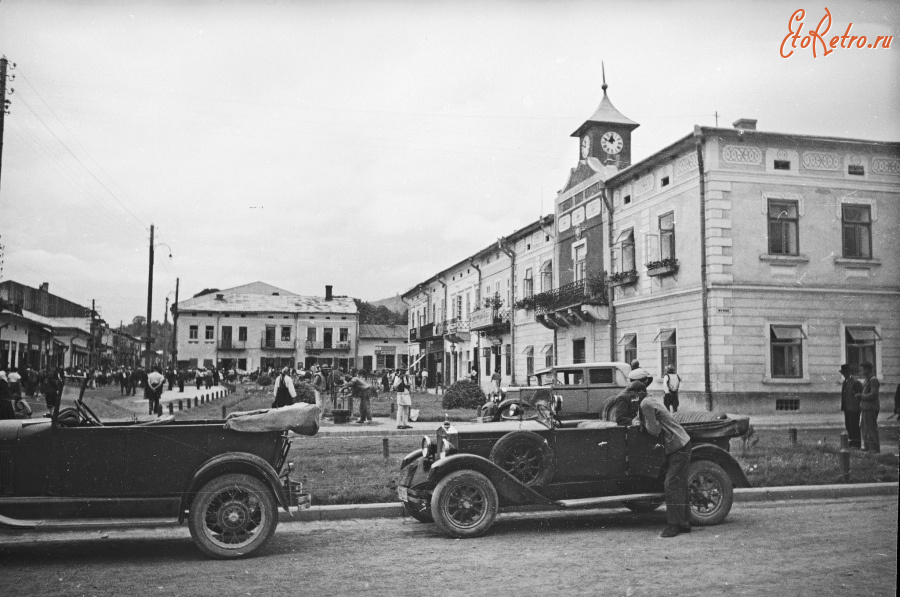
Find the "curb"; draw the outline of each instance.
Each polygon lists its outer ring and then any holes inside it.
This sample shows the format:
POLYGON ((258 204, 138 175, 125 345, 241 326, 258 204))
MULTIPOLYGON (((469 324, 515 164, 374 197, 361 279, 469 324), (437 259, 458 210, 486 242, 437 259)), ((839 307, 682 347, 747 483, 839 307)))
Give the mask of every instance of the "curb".
MULTIPOLYGON (((900 484, 894 483, 874 483, 842 485, 792 486, 756 488, 739 488, 734 490, 734 502, 739 503, 821 499, 839 499, 861 497, 897 496, 900 484)), ((391 503, 327 506, 316 506, 303 510, 293 510, 293 519, 283 510, 279 511, 280 523, 286 523, 400 517, 405 515, 402 503, 391 503)), ((557 511, 553 508, 533 510, 529 507, 528 511, 557 511)))

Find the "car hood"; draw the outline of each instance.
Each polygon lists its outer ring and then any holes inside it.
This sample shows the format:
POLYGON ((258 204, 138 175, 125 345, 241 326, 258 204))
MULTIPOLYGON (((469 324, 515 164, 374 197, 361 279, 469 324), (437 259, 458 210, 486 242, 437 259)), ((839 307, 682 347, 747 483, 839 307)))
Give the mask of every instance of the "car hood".
POLYGON ((488 422, 476 425, 462 427, 459 432, 460 436, 468 436, 482 434, 487 434, 506 433, 512 431, 522 430, 529 431, 546 431, 549 427, 535 420, 508 420, 506 421, 488 422))
POLYGON ((15 444, 19 438, 32 435, 46 429, 50 429, 51 423, 50 419, 32 420, 22 419, 24 420, 0 420, 0 445, 6 445, 15 444))

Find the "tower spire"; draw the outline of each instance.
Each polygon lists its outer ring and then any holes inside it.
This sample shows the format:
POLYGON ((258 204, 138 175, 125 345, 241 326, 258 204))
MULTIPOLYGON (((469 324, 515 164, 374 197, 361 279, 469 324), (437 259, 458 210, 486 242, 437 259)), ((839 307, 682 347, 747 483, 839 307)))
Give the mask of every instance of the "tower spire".
POLYGON ((601 62, 602 74, 602 79, 603 81, 602 88, 604 95, 605 97, 606 95, 606 91, 608 87, 605 80, 605 66, 603 61, 601 62))

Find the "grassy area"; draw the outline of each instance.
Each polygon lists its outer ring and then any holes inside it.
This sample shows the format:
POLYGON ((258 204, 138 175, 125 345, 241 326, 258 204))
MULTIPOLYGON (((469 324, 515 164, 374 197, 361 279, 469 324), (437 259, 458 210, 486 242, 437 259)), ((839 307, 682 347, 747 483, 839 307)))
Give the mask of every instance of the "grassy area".
MULTIPOLYGON (((840 483, 842 473, 840 457, 840 429, 814 430, 799 430, 797 446, 791 445, 788 429, 756 431, 755 435, 759 440, 751 447, 745 449, 743 439, 732 439, 731 452, 741 465, 751 483, 756 487, 773 486, 826 484, 840 483)), ((850 450, 850 483, 856 483, 898 481, 898 460, 896 455, 899 429, 894 427, 880 429, 882 454, 872 454, 856 450, 850 450)))

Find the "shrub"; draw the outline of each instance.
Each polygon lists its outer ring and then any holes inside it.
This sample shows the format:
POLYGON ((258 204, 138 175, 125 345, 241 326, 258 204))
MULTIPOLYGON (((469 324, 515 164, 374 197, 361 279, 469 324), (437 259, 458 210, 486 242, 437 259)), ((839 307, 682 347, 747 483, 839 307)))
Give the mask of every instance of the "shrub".
POLYGON ((459 408, 476 409, 482 406, 487 400, 484 393, 478 384, 468 380, 461 380, 456 382, 449 387, 444 395, 442 403, 442 408, 447 409, 459 408))
POLYGON ((272 384, 272 379, 266 375, 262 374, 258 376, 256 381, 259 386, 265 387, 272 384))
POLYGON ((310 404, 315 404, 315 390, 311 384, 304 382, 297 382, 295 385, 295 389, 297 393, 297 402, 300 402, 310 404))

